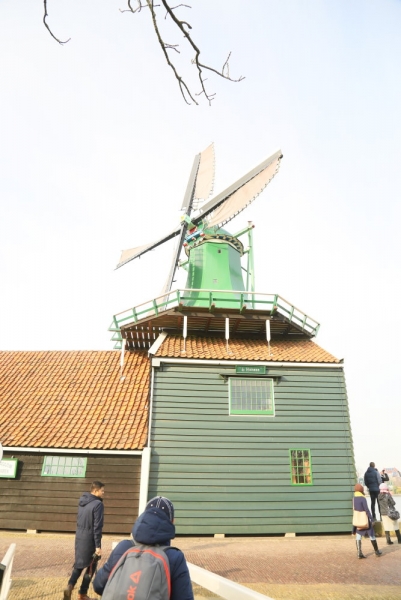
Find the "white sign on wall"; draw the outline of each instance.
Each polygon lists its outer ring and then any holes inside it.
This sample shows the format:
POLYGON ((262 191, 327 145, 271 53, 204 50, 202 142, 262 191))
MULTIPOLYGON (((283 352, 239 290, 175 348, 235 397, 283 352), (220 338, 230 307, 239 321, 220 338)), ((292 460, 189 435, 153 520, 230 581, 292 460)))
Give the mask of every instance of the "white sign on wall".
POLYGON ((11 459, 6 458, 8 459, 4 459, 0 460, 0 478, 15 478, 16 476, 18 463, 18 459, 10 458, 11 459))

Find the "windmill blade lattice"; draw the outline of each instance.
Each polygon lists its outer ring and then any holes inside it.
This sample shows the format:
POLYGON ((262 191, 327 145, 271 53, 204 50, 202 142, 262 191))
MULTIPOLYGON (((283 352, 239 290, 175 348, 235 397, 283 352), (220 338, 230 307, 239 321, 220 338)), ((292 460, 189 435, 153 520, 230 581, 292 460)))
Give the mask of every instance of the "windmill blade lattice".
POLYGON ((200 212, 192 221, 196 224, 203 220, 207 222, 207 227, 221 227, 243 210, 261 193, 278 171, 283 153, 279 150, 245 175, 216 197, 201 207, 200 212))
POLYGON ((121 255, 120 260, 116 268, 117 269, 126 264, 132 260, 139 257, 149 251, 178 235, 181 231, 181 227, 177 227, 176 229, 171 232, 167 235, 155 242, 145 245, 140 246, 126 250, 123 250, 121 255))
POLYGON ((215 160, 214 145, 213 143, 200 154, 200 160, 195 189, 194 194, 193 209, 198 210, 202 205, 211 195, 213 191, 215 174, 215 160))
POLYGON ((212 193, 214 180, 214 145, 212 144, 201 153, 195 156, 183 203, 181 209, 185 211, 180 231, 179 238, 173 257, 168 277, 162 291, 163 294, 169 292, 172 286, 184 242, 193 210, 201 205, 212 193))

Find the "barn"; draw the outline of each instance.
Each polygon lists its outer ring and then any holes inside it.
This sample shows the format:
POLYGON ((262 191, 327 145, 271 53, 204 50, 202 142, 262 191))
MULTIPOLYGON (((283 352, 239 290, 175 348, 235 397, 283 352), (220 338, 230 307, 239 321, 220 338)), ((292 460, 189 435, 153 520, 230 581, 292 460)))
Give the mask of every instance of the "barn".
POLYGON ((318 346, 312 338, 319 325, 276 295, 271 295, 272 307, 247 309, 216 307, 223 304, 218 291, 212 291, 210 309, 185 305, 185 290, 179 290, 176 306, 170 303, 168 310, 162 310, 164 298, 159 298, 153 311, 150 303, 145 317, 120 329, 126 347, 134 353, 155 330, 163 330, 153 343, 148 342, 151 365, 149 496, 164 495, 173 499, 176 506, 177 533, 190 535, 211 534, 236 535, 335 532, 349 532, 355 471, 351 430, 343 362, 318 346), (266 340, 266 319, 271 330, 271 341, 266 340), (186 338, 183 333, 185 320, 186 338))
POLYGON ((125 378, 120 375, 120 353, 112 350, 85 352, 0 352, 0 438, 4 452, 0 473, 0 529, 75 532, 78 497, 85 491, 89 491, 92 480, 100 480, 105 483, 105 533, 128 533, 138 513, 141 500, 141 463, 147 460, 148 406, 150 366, 147 352, 138 352, 127 356, 125 378))

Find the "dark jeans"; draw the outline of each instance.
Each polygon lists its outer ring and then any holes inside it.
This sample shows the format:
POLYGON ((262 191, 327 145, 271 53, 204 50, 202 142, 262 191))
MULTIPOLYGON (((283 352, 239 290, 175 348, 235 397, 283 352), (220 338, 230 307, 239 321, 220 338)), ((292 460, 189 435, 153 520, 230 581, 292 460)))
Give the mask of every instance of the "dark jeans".
POLYGON ((371 500, 371 509, 372 517, 376 519, 375 508, 375 502, 377 501, 379 516, 380 514, 380 509, 378 501, 378 496, 380 492, 378 491, 372 491, 370 490, 369 492, 371 500))
MULTIPOLYGON (((93 572, 91 566, 87 567, 78 594, 87 594, 92 577, 93 572)), ((72 574, 68 583, 70 585, 75 586, 84 568, 78 568, 74 567, 72 574)))

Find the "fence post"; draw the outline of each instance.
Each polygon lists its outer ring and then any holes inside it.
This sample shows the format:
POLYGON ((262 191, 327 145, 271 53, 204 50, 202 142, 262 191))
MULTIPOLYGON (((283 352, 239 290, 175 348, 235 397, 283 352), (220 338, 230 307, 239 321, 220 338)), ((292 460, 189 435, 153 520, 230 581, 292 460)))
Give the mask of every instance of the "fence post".
POLYGON ((15 542, 10 546, 1 562, 2 567, 6 567, 2 571, 0 575, 0 600, 7 600, 9 591, 12 583, 11 576, 13 562, 16 546, 15 542))

